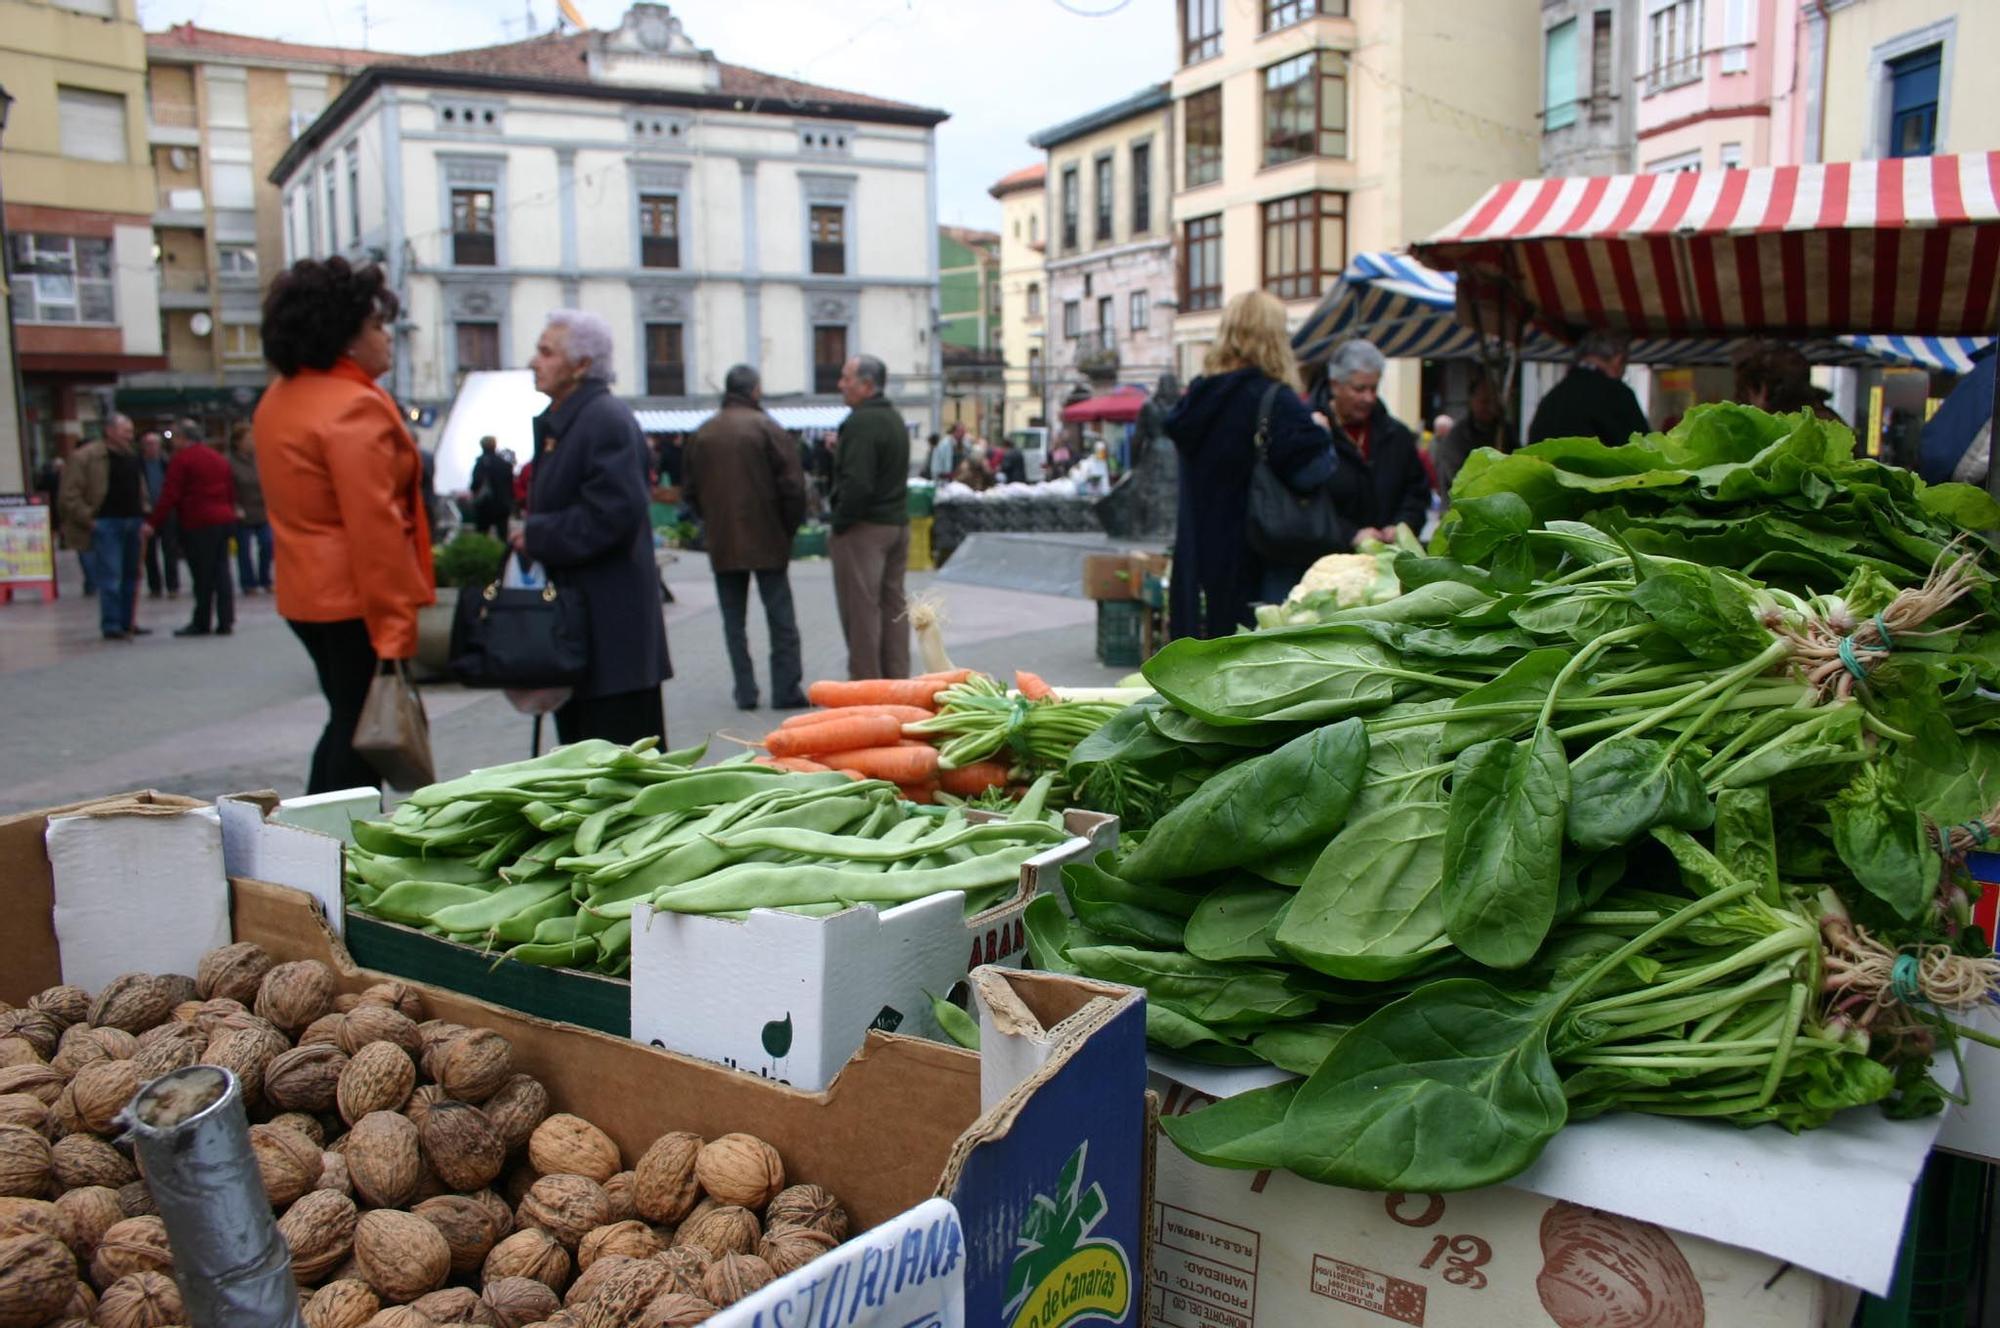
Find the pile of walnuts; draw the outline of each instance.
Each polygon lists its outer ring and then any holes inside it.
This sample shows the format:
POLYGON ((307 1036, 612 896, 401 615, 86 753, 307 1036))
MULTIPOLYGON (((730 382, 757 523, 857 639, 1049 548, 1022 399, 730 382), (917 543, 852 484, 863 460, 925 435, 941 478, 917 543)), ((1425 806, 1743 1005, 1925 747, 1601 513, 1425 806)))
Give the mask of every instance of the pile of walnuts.
POLYGON ((192 1064, 219 1064, 237 1074, 251 1120, 251 1143, 300 1287, 307 1328, 424 1328, 461 1323, 507 1328, 677 1328, 695 1323, 837 1246, 848 1234, 848 1215, 834 1196, 815 1185, 789 1185, 777 1150, 751 1135, 664 1134, 628 1167, 613 1139, 583 1118, 551 1111, 545 1085, 513 1068, 510 1043, 494 1031, 425 1019, 418 991, 398 981, 339 996, 332 971, 317 961, 277 963, 255 943, 237 943, 204 955, 196 977, 122 975, 94 997, 71 985, 44 990, 19 1010, 0 1003, 0 1328, 171 1328, 186 1321, 164 1226, 113 1120, 146 1081, 192 1064))

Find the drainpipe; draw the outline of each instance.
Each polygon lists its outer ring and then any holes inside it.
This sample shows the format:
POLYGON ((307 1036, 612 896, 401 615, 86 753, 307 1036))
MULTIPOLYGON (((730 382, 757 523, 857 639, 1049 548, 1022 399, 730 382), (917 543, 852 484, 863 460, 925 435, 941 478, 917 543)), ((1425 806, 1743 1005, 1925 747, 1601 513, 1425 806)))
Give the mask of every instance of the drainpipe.
POLYGON ((1805 165, 1822 161, 1823 145, 1823 122, 1826 86, 1826 48, 1829 19, 1827 0, 1811 0, 1806 12, 1808 63, 1805 93, 1806 104, 1802 158, 1805 165))

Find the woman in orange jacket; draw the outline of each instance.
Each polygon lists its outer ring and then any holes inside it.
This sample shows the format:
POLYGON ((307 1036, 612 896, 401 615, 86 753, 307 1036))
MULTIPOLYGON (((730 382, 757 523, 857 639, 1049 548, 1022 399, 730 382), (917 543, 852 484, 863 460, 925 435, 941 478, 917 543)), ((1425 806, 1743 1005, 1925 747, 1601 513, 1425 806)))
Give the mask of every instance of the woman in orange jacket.
POLYGON ((418 609, 436 600, 429 531, 422 493, 420 455, 391 396, 375 382, 394 361, 390 332, 400 304, 377 265, 355 268, 338 256, 324 261, 302 260, 274 280, 263 307, 263 354, 282 377, 265 391, 253 418, 258 472, 275 541, 277 609, 306 647, 332 714, 312 758, 308 793, 377 785, 378 775, 351 743, 378 660, 406 660, 415 654, 418 609))

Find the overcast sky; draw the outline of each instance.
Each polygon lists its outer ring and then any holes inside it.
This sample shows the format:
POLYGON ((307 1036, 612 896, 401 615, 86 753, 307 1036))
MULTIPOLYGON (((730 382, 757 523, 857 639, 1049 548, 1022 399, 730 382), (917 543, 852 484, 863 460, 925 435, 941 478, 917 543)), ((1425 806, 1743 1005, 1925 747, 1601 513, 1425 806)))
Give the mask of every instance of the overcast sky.
MULTIPOLYGON (((1029 134, 1115 100, 1170 76, 1176 23, 1169 0, 682 0, 671 5, 690 38, 728 63, 946 110, 952 117, 939 128, 940 222, 998 229, 998 203, 985 192, 992 182, 1040 156, 1025 143, 1029 134)), ((204 27, 301 42, 416 53, 461 48, 522 38, 530 13, 539 32, 552 25, 556 0, 205 0, 140 0, 140 17, 148 30, 190 20, 204 27)), ((616 27, 627 7, 626 0, 575 0, 584 17, 597 27, 616 27)))

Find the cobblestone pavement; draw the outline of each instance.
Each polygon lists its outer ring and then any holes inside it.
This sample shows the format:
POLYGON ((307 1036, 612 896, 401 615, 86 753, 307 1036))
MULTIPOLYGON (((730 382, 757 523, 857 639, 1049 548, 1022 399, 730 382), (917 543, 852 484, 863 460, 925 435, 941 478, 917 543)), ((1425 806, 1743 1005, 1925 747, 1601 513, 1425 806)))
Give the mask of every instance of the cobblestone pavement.
MULTIPOLYGON (((0 603, 0 813, 45 807, 121 791, 152 788, 206 798, 255 788, 297 794, 326 713, 307 656, 266 595, 238 601, 237 631, 229 638, 175 639, 170 631, 186 621, 190 599, 140 599, 139 622, 154 632, 128 644, 101 640, 95 600, 82 595, 76 560, 62 556, 62 597, 55 603, 0 603)), ((1054 681, 1097 686, 1122 675, 1094 661, 1095 606, 1087 601, 939 583, 912 573, 909 590, 939 594, 949 615, 945 641, 955 663, 1009 675, 1015 668, 1031 668, 1054 681)), ((675 675, 665 690, 670 743, 683 746, 711 733, 757 738, 776 721, 769 709, 747 714, 735 709, 712 581, 703 555, 683 553, 665 572, 677 600, 665 610, 675 675)), ((528 756, 532 724, 496 694, 438 685, 425 688, 440 776, 528 756)), ((845 658, 826 561, 794 563, 792 575, 808 679, 844 676, 845 658)), ((764 697, 770 699, 761 611, 752 598, 751 641, 764 697)), ((717 755, 731 748, 718 737, 717 755)))

